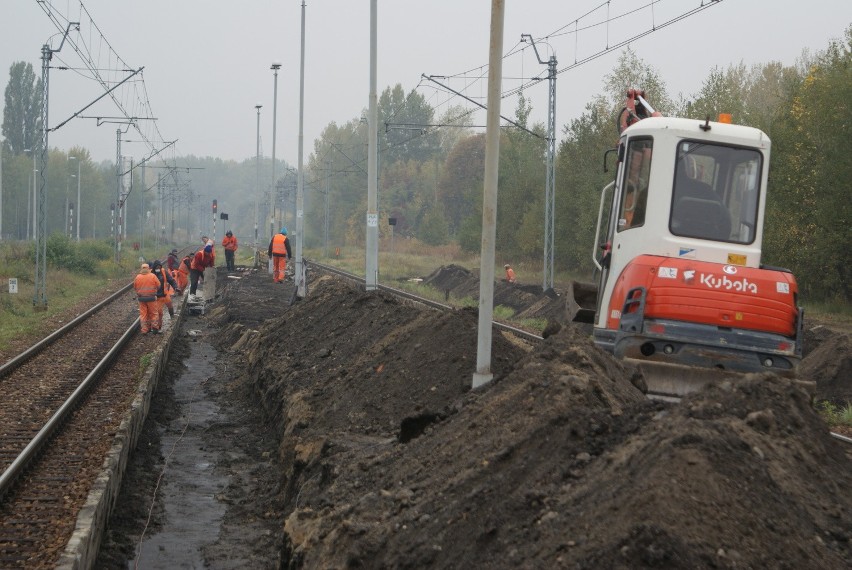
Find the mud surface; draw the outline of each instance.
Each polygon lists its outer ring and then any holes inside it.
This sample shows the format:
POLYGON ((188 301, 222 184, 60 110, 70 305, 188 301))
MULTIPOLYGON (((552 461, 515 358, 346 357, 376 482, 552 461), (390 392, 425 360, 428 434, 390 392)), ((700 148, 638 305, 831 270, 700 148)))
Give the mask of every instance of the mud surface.
POLYGON ((198 568, 242 569, 278 567, 281 537, 276 494, 279 483, 275 436, 254 402, 254 393, 237 371, 231 355, 217 356, 215 330, 204 316, 189 316, 184 322, 173 348, 168 374, 156 388, 148 420, 135 449, 96 565, 98 569, 141 568, 151 569, 198 568))
MULTIPOLYGON (((831 437, 806 394, 789 381, 759 375, 737 384, 721 383, 672 405, 646 400, 632 372, 593 346, 586 332, 569 325, 534 347, 495 332, 491 385, 470 391, 476 359, 476 313, 465 309, 448 314, 407 305, 380 292, 366 293, 327 276, 311 275, 310 294, 290 307, 291 282, 277 286, 266 273, 219 280, 220 298, 204 316, 191 319, 185 327, 203 331, 203 338, 184 337, 181 363, 212 357, 204 342, 219 349, 214 376, 194 381, 218 408, 196 426, 194 458, 216 464, 198 475, 214 486, 224 484, 222 504, 205 507, 207 538, 184 568, 202 561, 207 567, 406 568, 439 567, 544 568, 848 568, 852 562, 852 460, 849 448, 831 437)), ((138 540, 134 525, 146 517, 151 494, 186 406, 178 365, 153 406, 155 428, 143 434, 131 499, 148 499, 118 515, 110 540, 125 557, 105 558, 103 568, 126 567, 138 540)), ((840 399, 848 387, 849 343, 812 326, 806 372, 815 376, 823 397, 840 399)), ((499 284, 494 301, 548 319, 562 309, 560 298, 499 284)), ((148 541, 193 523, 157 494, 148 541)), ((455 296, 470 296, 476 276, 452 270, 451 275, 432 274, 455 296)))

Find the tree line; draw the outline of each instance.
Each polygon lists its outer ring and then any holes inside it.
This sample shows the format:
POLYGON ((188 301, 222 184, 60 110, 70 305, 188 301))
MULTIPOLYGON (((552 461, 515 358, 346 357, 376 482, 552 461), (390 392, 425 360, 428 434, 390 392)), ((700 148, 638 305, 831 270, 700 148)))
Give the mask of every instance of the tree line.
MULTIPOLYGON (((747 66, 741 63, 712 69, 696 94, 672 96, 662 75, 628 48, 604 79, 602 92, 587 103, 581 116, 560 127, 555 162, 555 270, 581 277, 592 274, 592 246, 601 188, 613 180, 613 172, 603 172, 603 155, 618 142, 615 120, 628 88, 640 86, 663 115, 703 119, 731 112, 735 123, 762 129, 772 140, 763 258, 765 264, 788 267, 795 273, 806 299, 849 302, 852 259, 849 188, 852 177, 852 155, 848 152, 852 93, 852 25, 842 39, 832 40, 824 51, 803 55, 795 65, 785 66, 777 62, 747 66)), ((381 235, 414 239, 436 246, 454 242, 471 253, 479 252, 484 162, 484 134, 475 131, 465 108, 449 106, 438 112, 415 89, 406 94, 400 84, 384 89, 378 100, 379 142, 378 194, 381 235)), ((344 123, 330 122, 314 142, 305 173, 305 234, 307 247, 324 246, 327 223, 329 246, 363 247, 365 237, 368 131, 366 112, 344 123)), ((502 128, 497 219, 497 255, 499 260, 540 262, 543 249, 546 144, 544 124, 529 124, 532 102, 521 92, 514 109, 514 121, 525 128, 502 128)), ((231 228, 245 240, 251 236, 257 172, 255 158, 238 163, 211 158, 183 157, 177 162, 205 169, 192 174, 198 204, 187 204, 186 219, 176 221, 189 237, 209 219, 209 199, 219 197, 219 211, 231 211, 231 228), (189 214, 191 206, 205 212, 196 219, 189 214)), ((34 75, 21 64, 20 77, 7 87, 4 121, 4 190, 9 179, 20 186, 32 164, 23 151, 39 128, 30 110, 37 102, 23 103, 31 86, 32 97, 41 96, 34 75)), ((274 228, 263 220, 294 221, 295 173, 283 161, 275 167, 278 180, 271 182, 271 160, 263 158, 260 197, 262 242, 274 228)), ((114 166, 91 164, 84 149, 71 149, 85 158, 84 167, 102 172, 104 199, 115 185, 114 166)), ((4 200, 4 233, 14 226, 11 209, 4 200)))

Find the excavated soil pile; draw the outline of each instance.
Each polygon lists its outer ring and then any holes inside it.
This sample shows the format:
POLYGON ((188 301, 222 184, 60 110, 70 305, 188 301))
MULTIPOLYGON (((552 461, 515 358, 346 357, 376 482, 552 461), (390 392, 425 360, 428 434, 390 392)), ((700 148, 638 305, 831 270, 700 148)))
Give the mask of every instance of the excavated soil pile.
POLYGON ((852 333, 826 325, 819 324, 807 328, 804 344, 805 354, 799 370, 799 376, 816 381, 817 385, 816 398, 820 400, 828 400, 841 407, 852 403, 852 333))
MULTIPOLYGON (((564 291, 550 289, 543 294, 541 285, 515 283, 510 285, 504 281, 496 281, 494 291, 494 305, 509 307, 515 312, 513 318, 524 319, 563 320, 565 310, 564 291)), ((475 300, 479 299, 479 271, 472 271, 456 265, 447 265, 437 269, 424 279, 423 283, 456 299, 470 298, 475 300)))
POLYGON ((848 568, 852 562, 849 539, 852 535, 852 459, 843 445, 830 437, 806 394, 789 381, 758 376, 736 385, 723 383, 675 404, 651 403, 634 386, 629 373, 571 326, 530 350, 495 333, 492 384, 468 391, 476 358, 476 317, 471 310, 448 314, 410 307, 379 292, 364 293, 326 277, 313 283, 309 297, 263 323, 264 303, 284 303, 264 276, 251 276, 230 285, 223 296, 220 339, 241 359, 281 437, 284 562, 290 567, 699 568, 848 568))

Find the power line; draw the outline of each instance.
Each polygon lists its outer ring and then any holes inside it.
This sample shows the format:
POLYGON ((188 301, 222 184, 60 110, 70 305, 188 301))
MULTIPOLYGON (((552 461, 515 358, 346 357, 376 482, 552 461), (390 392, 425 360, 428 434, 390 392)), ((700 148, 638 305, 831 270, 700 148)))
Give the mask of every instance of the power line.
MULTIPOLYGON (((70 36, 66 39, 85 67, 78 68, 61 59, 64 68, 70 70, 85 78, 98 82, 105 91, 104 96, 108 94, 117 108, 132 125, 152 153, 161 151, 167 142, 160 131, 155 119, 143 128, 139 121, 131 120, 137 118, 153 119, 154 115, 141 67, 137 72, 117 53, 82 2, 78 0, 78 22, 86 24, 77 28, 75 36, 70 36), (139 74, 139 79, 127 82, 126 73, 139 74), (119 85, 126 82, 126 88, 116 89, 119 85), (88 34, 88 40, 86 37, 80 27, 84 27, 88 34)), ((63 30, 70 19, 50 3, 36 0, 38 4, 58 30, 63 30)))
MULTIPOLYGON (((573 36, 575 40, 574 63, 557 70, 557 74, 561 74, 605 55, 666 27, 692 16, 708 8, 720 4, 723 0, 701 0, 700 4, 660 23, 656 22, 655 6, 666 0, 650 0, 641 6, 636 7, 631 4, 629 8, 614 14, 609 12, 614 1, 608 0, 600 3, 582 15, 557 28, 553 32, 535 39, 540 40, 549 40, 562 37, 573 36), (629 37, 610 43, 609 30, 611 24, 645 11, 651 12, 652 22, 650 27, 629 37), (579 33, 600 28, 606 29, 606 47, 582 58, 577 57, 579 46, 579 33), (607 8, 607 15, 590 23, 582 23, 603 9, 607 8)), ((448 80, 464 79, 465 85, 457 90, 463 93, 487 77, 487 63, 459 73, 448 75, 431 75, 427 77, 442 78, 448 80)), ((510 97, 547 79, 538 76, 524 82, 520 85, 503 92, 501 98, 510 97)), ((503 56, 504 60, 530 48, 529 44, 517 49, 523 42, 519 42, 503 56)), ((472 101, 477 98, 473 96, 462 95, 472 101)))

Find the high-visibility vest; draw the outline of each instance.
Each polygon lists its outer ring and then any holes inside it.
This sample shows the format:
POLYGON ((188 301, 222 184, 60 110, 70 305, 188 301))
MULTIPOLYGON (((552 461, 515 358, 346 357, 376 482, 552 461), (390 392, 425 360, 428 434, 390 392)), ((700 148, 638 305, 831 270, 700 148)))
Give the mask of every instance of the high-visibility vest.
POLYGON ((272 249, 273 255, 277 255, 281 256, 287 254, 286 244, 287 236, 279 233, 273 236, 272 243, 272 249))

